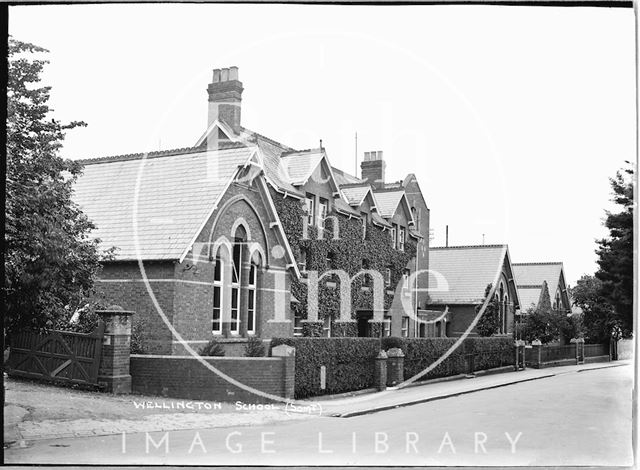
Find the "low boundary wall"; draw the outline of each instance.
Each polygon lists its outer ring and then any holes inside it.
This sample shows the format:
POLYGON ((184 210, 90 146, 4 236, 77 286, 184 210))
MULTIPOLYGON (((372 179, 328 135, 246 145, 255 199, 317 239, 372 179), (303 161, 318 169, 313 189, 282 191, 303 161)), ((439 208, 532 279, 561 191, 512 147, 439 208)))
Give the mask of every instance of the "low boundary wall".
MULTIPOLYGON (((130 355, 130 372, 132 379, 132 391, 136 393, 169 397, 226 402, 242 401, 248 403, 264 403, 270 401, 234 385, 233 385, 210 370, 197 359, 191 356, 145 355, 130 355)), ((243 384, 264 392, 285 398, 292 398, 295 370, 295 357, 243 358, 207 357, 202 359, 223 373, 243 384)))

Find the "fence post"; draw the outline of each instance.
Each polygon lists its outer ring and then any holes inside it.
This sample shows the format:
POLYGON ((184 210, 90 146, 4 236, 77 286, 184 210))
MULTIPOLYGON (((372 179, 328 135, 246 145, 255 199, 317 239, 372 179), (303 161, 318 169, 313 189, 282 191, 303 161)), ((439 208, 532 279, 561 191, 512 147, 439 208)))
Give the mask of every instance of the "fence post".
POLYGON ((400 348, 391 348, 386 352, 388 357, 387 366, 387 386, 394 386, 404 381, 404 367, 403 369, 404 354, 400 348))
POLYGON ((280 344, 272 349, 272 357, 282 357, 284 362, 283 367, 283 398, 294 398, 295 390, 295 358, 296 350, 292 347, 284 344, 280 344))
POLYGON ((117 394, 131 393, 130 356, 131 316, 134 312, 124 311, 120 306, 111 306, 107 310, 97 311, 105 327, 102 346, 102 353, 98 375, 98 384, 105 386, 105 391, 117 394))
POLYGON ((525 342, 522 340, 515 340, 515 371, 523 370, 526 368, 525 347, 525 342))
POLYGON ((574 344, 575 344, 576 352, 576 365, 582 364, 585 362, 584 343, 584 338, 573 338, 569 341, 574 344))
POLYGON ((386 390, 387 376, 387 355, 385 351, 381 350, 378 355, 375 359, 375 375, 374 386, 380 391, 386 390))
POLYGON ((542 360, 541 356, 542 352, 542 344, 540 340, 535 340, 531 342, 533 349, 533 358, 534 360, 532 366, 537 369, 541 368, 542 366, 542 360))

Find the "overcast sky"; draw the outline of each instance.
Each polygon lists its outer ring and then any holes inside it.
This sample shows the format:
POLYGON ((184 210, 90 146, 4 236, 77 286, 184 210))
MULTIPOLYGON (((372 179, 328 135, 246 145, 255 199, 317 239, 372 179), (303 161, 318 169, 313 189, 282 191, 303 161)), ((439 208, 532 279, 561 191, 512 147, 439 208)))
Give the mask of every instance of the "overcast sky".
POLYGON ((356 165, 355 132, 358 136, 358 167, 365 150, 384 150, 388 182, 415 172, 431 211, 432 245, 444 245, 445 226, 449 224, 449 245, 482 244, 508 243, 513 262, 563 261, 569 284, 596 269, 594 240, 607 234, 601 223, 611 194, 608 179, 628 160, 635 161, 635 46, 633 9, 478 6, 344 6, 164 5, 11 6, 9 31, 15 38, 48 48, 50 63, 42 80, 52 88, 51 103, 59 120, 85 120, 89 126, 69 132, 64 149, 65 157, 81 158, 192 146, 207 126, 207 93, 212 68, 237 65, 244 87, 242 125, 298 149, 317 147, 321 138, 333 165, 353 173, 356 165))

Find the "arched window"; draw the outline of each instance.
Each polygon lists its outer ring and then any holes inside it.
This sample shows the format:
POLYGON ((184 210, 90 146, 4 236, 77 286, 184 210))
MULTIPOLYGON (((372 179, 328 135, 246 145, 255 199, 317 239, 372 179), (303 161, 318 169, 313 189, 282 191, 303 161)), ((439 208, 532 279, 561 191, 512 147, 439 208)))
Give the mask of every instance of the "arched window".
POLYGON ((212 324, 212 334, 217 335, 222 333, 222 313, 223 277, 223 261, 218 254, 215 259, 213 286, 213 301, 212 324))
POLYGON ((247 334, 252 335, 256 334, 256 304, 257 298, 256 294, 258 270, 256 263, 252 261, 249 271, 247 290, 247 334))
POLYGON ((500 328, 500 333, 506 333, 506 320, 505 297, 505 292, 504 285, 501 281, 499 292, 499 298, 500 328))
POLYGON ((419 231, 420 229, 420 221, 418 212, 416 208, 412 206, 411 211, 412 215, 415 225, 415 230, 419 231))
POLYGON ((235 334, 239 334, 240 318, 240 297, 242 274, 242 258, 245 242, 246 244, 246 230, 240 225, 235 231, 232 258, 231 301, 231 315, 229 329, 230 333, 235 334))

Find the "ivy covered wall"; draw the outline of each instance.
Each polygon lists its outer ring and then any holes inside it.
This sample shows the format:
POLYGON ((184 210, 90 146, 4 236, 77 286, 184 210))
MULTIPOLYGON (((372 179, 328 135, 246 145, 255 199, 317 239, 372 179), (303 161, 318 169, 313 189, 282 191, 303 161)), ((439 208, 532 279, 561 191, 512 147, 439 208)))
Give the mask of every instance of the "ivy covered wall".
MULTIPOLYGON (((350 218, 333 210, 329 215, 336 216, 339 227, 339 239, 333 239, 333 223, 335 219, 327 219, 326 226, 322 238, 318 240, 317 227, 309 227, 306 239, 303 239, 304 202, 291 197, 286 197, 270 188, 272 198, 295 257, 300 262, 301 250, 306 250, 306 270, 316 270, 320 275, 330 268, 327 257, 331 254, 335 269, 343 270, 352 277, 362 269, 363 259, 367 260, 369 269, 376 270, 384 277, 387 267, 391 272, 391 285, 384 290, 384 306, 387 311, 392 303, 396 287, 402 279, 403 271, 416 254, 416 240, 407 237, 404 252, 392 248, 390 232, 372 224, 366 224, 366 239, 362 239, 362 222, 360 218, 350 218)), ((327 284, 326 278, 321 281, 319 288, 319 320, 323 321, 328 315, 334 320, 339 319, 340 311, 339 279, 335 278, 327 284)), ((354 320, 358 310, 373 310, 373 287, 362 289, 365 280, 364 276, 360 276, 351 283, 351 313, 354 320)), ((299 300, 299 304, 293 304, 292 309, 303 318, 307 318, 307 285, 296 279, 292 279, 291 292, 299 300)), ((342 328, 338 322, 332 329, 334 334, 355 337, 358 333, 351 328, 342 328)), ((304 335, 318 335, 321 331, 317 327, 307 326, 304 330, 304 335)), ((377 328, 373 328, 373 335, 376 335, 377 328)))

